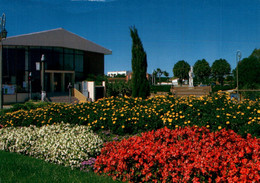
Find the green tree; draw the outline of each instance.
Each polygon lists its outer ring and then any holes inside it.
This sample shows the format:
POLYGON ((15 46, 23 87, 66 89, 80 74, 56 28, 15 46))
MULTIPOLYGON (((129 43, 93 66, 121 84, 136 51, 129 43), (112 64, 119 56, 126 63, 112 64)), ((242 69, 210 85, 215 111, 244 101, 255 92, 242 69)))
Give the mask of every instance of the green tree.
POLYGON ((159 78, 159 82, 161 85, 161 77, 163 73, 163 71, 159 68, 157 68, 156 72, 159 78))
POLYGON ((167 71, 163 71, 163 74, 166 78, 167 83, 169 79, 169 73, 167 71))
POLYGON ((145 52, 140 38, 139 37, 137 30, 135 27, 130 27, 130 34, 132 38, 132 86, 132 96, 134 97, 138 97, 147 98, 150 94, 150 86, 148 81, 146 77, 147 67, 147 57, 146 52, 145 52))
POLYGON ((179 61, 174 65, 173 72, 174 76, 179 78, 179 82, 182 86, 183 82, 183 79, 188 79, 189 77, 188 73, 189 75, 190 66, 186 61, 182 60, 180 61, 179 61))
POLYGON ((215 60, 212 65, 211 70, 212 74, 216 81, 217 79, 222 86, 223 86, 224 82, 224 76, 228 74, 230 74, 231 68, 229 63, 224 59, 218 59, 220 60, 215 60))
MULTIPOLYGON (((247 58, 244 58, 243 60, 238 63, 238 81, 239 89, 260 89, 260 57, 255 54, 257 50, 253 50, 255 51, 247 58)), ((243 93, 246 98, 250 98, 252 99, 260 97, 260 92, 245 92, 243 93)), ((237 77, 236 70, 237 72, 236 67, 233 72, 235 77, 235 81, 237 81, 237 77)))
POLYGON ((260 59, 260 49, 254 49, 254 50, 250 56, 251 57, 257 57, 255 58, 260 59))
POLYGON ((211 73, 211 69, 209 63, 204 59, 196 61, 195 65, 194 63, 194 69, 193 67, 194 74, 197 79, 197 81, 201 83, 201 84, 205 84, 211 73))

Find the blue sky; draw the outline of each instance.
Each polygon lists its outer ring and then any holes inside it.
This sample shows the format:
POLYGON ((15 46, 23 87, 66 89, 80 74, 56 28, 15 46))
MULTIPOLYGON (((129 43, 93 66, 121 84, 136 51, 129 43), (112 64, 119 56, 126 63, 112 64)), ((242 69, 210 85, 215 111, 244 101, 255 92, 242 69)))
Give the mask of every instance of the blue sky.
POLYGON ((112 55, 105 56, 105 73, 108 71, 131 70, 131 46, 132 42, 129 29, 130 26, 135 26, 137 29, 147 55, 148 67, 147 71, 151 73, 153 69, 160 68, 167 71, 172 76, 172 69, 175 63, 181 60, 187 61, 190 65, 194 65, 197 60, 205 58, 211 65, 215 60, 222 58, 227 60, 231 64, 232 70, 236 66, 236 53, 239 49, 242 53, 242 58, 248 57, 255 48, 260 48, 260 0, 0 0, 0 13, 6 13, 6 28, 9 36, 24 34, 62 27, 76 34, 105 47, 113 51, 112 55))

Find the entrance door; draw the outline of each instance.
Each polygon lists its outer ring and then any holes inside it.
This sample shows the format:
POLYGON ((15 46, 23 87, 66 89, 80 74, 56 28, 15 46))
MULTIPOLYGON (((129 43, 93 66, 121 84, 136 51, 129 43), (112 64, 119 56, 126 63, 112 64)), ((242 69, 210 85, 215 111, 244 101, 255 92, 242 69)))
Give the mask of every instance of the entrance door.
POLYGON ((53 82, 54 86, 54 92, 61 92, 62 90, 61 91, 62 86, 61 83, 62 85, 62 80, 61 73, 54 73, 54 84, 53 82))
POLYGON ((51 93, 61 93, 68 92, 68 90, 67 88, 69 83, 71 83, 71 85, 73 85, 75 81, 75 75, 73 71, 57 71, 47 70, 45 75, 47 76, 45 81, 46 81, 47 91, 51 93))

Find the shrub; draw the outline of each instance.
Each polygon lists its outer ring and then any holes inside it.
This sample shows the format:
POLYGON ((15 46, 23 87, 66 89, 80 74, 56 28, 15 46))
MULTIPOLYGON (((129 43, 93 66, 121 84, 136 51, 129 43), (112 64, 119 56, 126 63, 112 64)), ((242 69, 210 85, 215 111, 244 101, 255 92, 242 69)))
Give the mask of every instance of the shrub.
POLYGON ((140 136, 135 136, 119 142, 114 141, 106 144, 101 151, 101 155, 97 157, 94 168, 96 173, 103 173, 113 177, 113 179, 120 179, 124 181, 135 182, 213 182, 260 182, 260 139, 253 138, 249 134, 246 139, 238 135, 233 131, 223 129, 217 132, 211 132, 204 127, 200 128, 192 127, 188 127, 171 130, 166 127, 157 131, 152 131, 144 133, 140 136))
POLYGON ((131 96, 132 90, 131 85, 131 81, 126 82, 124 81, 116 81, 114 82, 110 82, 112 83, 107 82, 106 85, 106 93, 107 97, 112 97, 112 96, 116 97, 121 96, 131 96))
POLYGON ((170 92, 171 86, 172 85, 152 85, 151 88, 151 92, 157 93, 158 92, 170 92))
POLYGON ((222 85, 224 86, 220 85, 215 85, 213 86, 212 87, 212 92, 218 92, 220 90, 224 91, 225 90, 230 90, 236 88, 232 85, 222 85))
POLYGON ((0 150, 4 150, 34 156, 34 157, 43 159, 46 161, 67 166, 76 167, 80 167, 82 161, 86 161, 91 157, 96 157, 99 153, 101 149, 103 142, 100 138, 91 131, 89 127, 83 126, 60 123, 60 124, 47 125, 40 128, 35 126, 25 127, 9 127, 0 129, 0 150))

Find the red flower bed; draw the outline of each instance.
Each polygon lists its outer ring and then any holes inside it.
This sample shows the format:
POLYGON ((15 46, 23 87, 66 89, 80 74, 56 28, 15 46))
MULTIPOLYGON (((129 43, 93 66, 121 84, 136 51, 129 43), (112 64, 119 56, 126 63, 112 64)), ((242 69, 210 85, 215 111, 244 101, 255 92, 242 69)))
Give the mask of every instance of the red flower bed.
POLYGON ((143 133, 140 137, 136 136, 119 142, 110 142, 105 145, 95 163, 95 172, 108 174, 115 179, 132 182, 260 182, 260 139, 250 137, 250 135, 245 139, 231 130, 227 131, 224 129, 218 132, 211 132, 205 128, 188 127, 171 130, 166 127, 160 130, 143 133))

